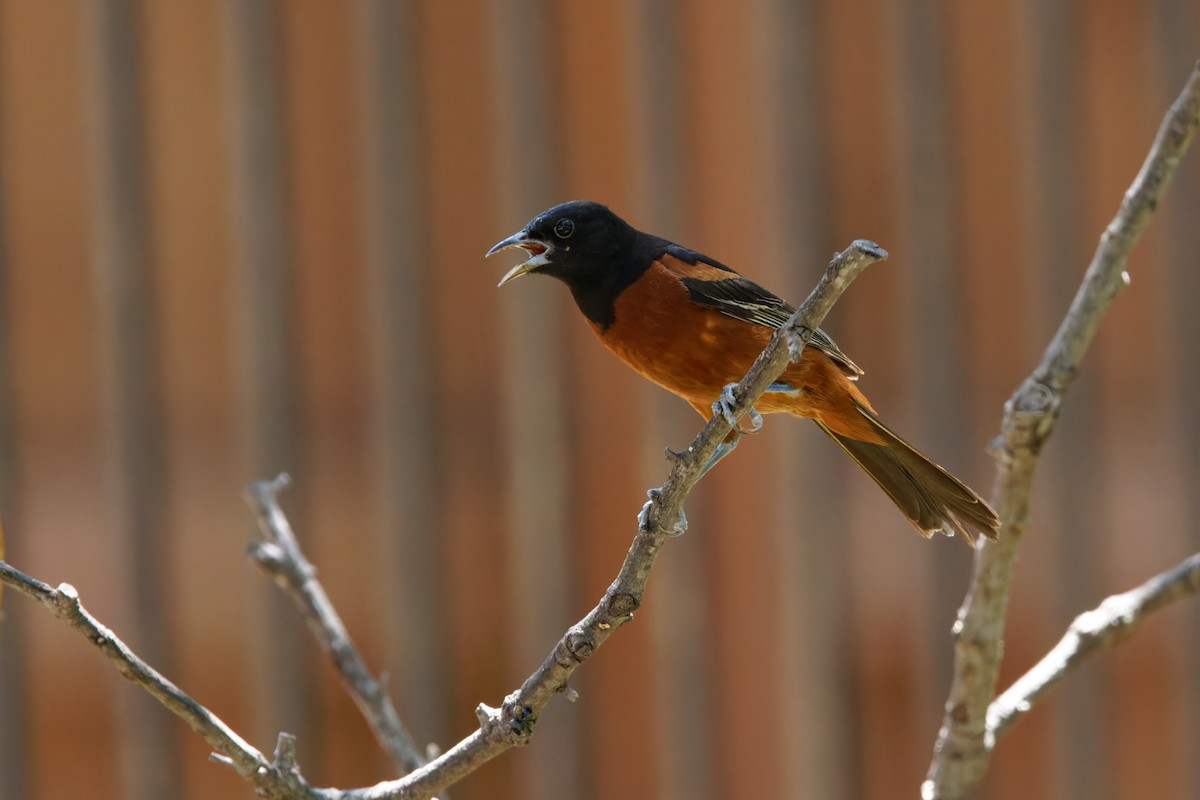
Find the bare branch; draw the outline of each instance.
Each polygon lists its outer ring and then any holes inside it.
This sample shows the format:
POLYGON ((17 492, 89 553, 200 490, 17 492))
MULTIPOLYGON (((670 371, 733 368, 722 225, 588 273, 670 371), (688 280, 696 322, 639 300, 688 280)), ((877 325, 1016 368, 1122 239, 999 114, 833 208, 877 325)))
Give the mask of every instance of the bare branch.
POLYGON ((378 742, 402 774, 408 774, 426 762, 398 715, 384 686, 372 676, 316 575, 316 569, 305 557, 278 500, 278 493, 291 483, 287 474, 281 474, 273 480, 255 483, 247 489, 245 496, 256 516, 263 539, 251 543, 248 553, 255 564, 291 597, 323 650, 329 657, 348 692, 366 720, 378 742))
POLYGON ((64 583, 56 589, 15 569, 5 562, 0 561, 0 582, 12 587, 42 604, 57 617, 82 634, 109 658, 124 677, 142 687, 161 703, 185 721, 227 760, 244 777, 251 776, 268 766, 266 758, 209 711, 200 705, 134 654, 125 644, 84 609, 74 586, 64 583))
POLYGON ((92 616, 82 605, 75 587, 65 583, 55 589, 0 560, 0 584, 6 584, 37 601, 82 635, 112 661, 119 672, 127 679, 141 687, 206 740, 216 751, 209 759, 234 768, 247 781, 253 785, 259 796, 271 800, 356 800, 356 795, 309 787, 300 774, 295 762, 294 738, 281 733, 274 760, 269 762, 264 755, 249 744, 212 712, 190 697, 141 659, 116 635, 92 616))
POLYGON ((993 491, 993 503, 1003 523, 997 542, 985 541, 977 548, 972 580, 956 623, 954 676, 929 773, 920 793, 927 800, 969 797, 985 771, 992 751, 985 738, 987 709, 995 694, 1007 601, 1018 548, 1026 526, 1031 485, 1041 448, 1056 424, 1063 395, 1069 387, 1111 301, 1130 281, 1125 269, 1130 252, 1156 210, 1200 124, 1200 67, 1197 63, 1177 101, 1169 109, 1146 160, 1111 223, 1107 227, 1070 308, 1037 367, 1006 405, 1000 436, 993 448, 999 468, 993 491))
POLYGON ((1044 658, 990 704, 987 714, 987 744, 989 749, 1023 716, 1085 659, 1102 649, 1116 645, 1131 636, 1150 613, 1172 602, 1200 593, 1200 552, 1171 569, 1156 576, 1130 591, 1107 598, 1098 607, 1075 618, 1062 638, 1044 658))

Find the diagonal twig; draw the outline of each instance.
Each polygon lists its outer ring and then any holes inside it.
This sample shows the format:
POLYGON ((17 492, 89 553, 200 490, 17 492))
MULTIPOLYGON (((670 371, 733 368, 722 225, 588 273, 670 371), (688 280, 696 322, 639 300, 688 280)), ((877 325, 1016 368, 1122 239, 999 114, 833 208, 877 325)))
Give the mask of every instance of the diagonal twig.
POLYGON ((1032 479, 1042 447, 1056 424, 1063 395, 1070 385, 1111 301, 1129 282, 1125 268, 1130 252, 1154 214, 1200 124, 1200 62, 1165 117, 1144 164, 1103 235, 1072 304, 1037 367, 1007 403, 1000 436, 994 448, 998 466, 992 501, 1003 523, 997 541, 985 541, 977 548, 971 582, 954 629, 954 675, 928 775, 920 790, 924 800, 945 800, 970 797, 986 769, 992 751, 985 737, 987 709, 995 695, 1008 594, 1017 554, 1027 521, 1032 479))
POLYGON ((143 660, 117 636, 84 608, 74 587, 64 582, 55 588, 20 571, 0 559, 0 584, 6 585, 37 601, 94 645, 111 661, 122 676, 143 689, 200 735, 215 750, 210 759, 232 767, 255 788, 258 795, 269 800, 348 800, 340 791, 309 787, 301 775, 295 761, 294 738, 285 733, 280 735, 273 760, 269 761, 262 753, 248 743, 214 713, 185 693, 143 660))
POLYGON ((1200 552, 1168 570, 1159 574, 1132 590, 1108 597, 1098 607, 1075 618, 1062 638, 1047 655, 990 704, 987 713, 987 743, 990 748, 1022 717, 1086 658, 1131 636, 1150 613, 1168 604, 1200 593, 1200 552))
POLYGON ((76 588, 64 582, 55 588, 21 572, 5 562, 0 560, 0 583, 10 586, 43 605, 57 617, 82 634, 108 657, 123 676, 143 688, 162 704, 184 720, 244 776, 249 776, 269 766, 267 759, 218 718, 187 695, 138 657, 118 638, 82 607, 76 588))
POLYGON ((316 577, 316 570, 304 555, 278 500, 278 493, 289 485, 290 477, 283 472, 273 480, 254 483, 245 492, 246 500, 254 512, 263 538, 251 543, 247 555, 291 597, 322 649, 329 657, 349 694, 368 723, 377 741, 403 775, 426 763, 411 736, 401 721, 382 682, 373 677, 322 586, 316 577))

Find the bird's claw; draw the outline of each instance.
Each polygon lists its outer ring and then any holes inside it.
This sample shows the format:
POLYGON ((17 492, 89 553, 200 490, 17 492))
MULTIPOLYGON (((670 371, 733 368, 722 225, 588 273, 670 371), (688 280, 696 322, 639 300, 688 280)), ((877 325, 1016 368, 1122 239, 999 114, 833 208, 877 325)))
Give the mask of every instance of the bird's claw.
POLYGON ((739 420, 734 411, 737 402, 734 393, 737 384, 730 383, 726 385, 718 399, 712 405, 714 414, 721 414, 732 428, 740 434, 751 434, 759 432, 763 426, 762 415, 752 406, 746 411, 745 419, 739 420), (750 421, 748 427, 743 427, 746 420, 750 421))
POLYGON ((644 530, 649 530, 649 514, 652 504, 652 500, 648 500, 643 506, 637 516, 638 528, 644 530))
POLYGON ((688 528, 688 521, 683 508, 681 506, 678 517, 671 528, 666 530, 667 536, 672 538, 684 535, 688 528))
MULTIPOLYGON (((652 506, 660 493, 658 489, 651 489, 647 493, 650 498, 643 506, 637 517, 639 528, 647 531, 651 530, 649 515, 652 506)), ((670 528, 666 528, 664 531, 668 537, 675 537, 683 535, 687 531, 688 522, 683 509, 681 508, 677 519, 670 528)))

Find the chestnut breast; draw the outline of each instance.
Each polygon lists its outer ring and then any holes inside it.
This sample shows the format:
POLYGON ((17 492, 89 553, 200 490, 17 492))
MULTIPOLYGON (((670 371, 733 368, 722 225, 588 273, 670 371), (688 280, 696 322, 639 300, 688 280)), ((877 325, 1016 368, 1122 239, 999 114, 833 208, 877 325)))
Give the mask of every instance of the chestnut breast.
POLYGON ((689 401, 705 405, 712 402, 726 384, 740 380, 770 339, 771 329, 741 321, 691 302, 686 289, 672 271, 656 260, 634 284, 624 290, 614 301, 615 320, 605 328, 590 322, 600 341, 623 361, 648 379, 689 401))

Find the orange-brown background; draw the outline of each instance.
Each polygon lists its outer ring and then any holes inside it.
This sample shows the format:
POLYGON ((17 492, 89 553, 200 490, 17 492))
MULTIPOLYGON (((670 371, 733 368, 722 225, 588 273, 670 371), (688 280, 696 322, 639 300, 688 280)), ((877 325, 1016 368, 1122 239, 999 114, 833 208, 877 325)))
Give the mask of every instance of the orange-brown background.
MULTIPOLYGON (((641 383, 595 344, 560 285, 532 278, 495 291, 509 260, 483 261, 482 252, 547 205, 577 196, 602 200, 637 224, 711 254, 798 301, 832 252, 858 236, 880 241, 893 257, 858 281, 827 325, 868 374, 862 385, 890 422, 976 486, 988 489, 992 468, 983 451, 1011 391, 1034 363, 1200 46, 1200 3, 1184 0, 965 3, 897 0, 603 2, 0 0, 0 489, 11 563, 52 583, 73 582, 90 609, 262 749, 281 728, 297 733, 304 773, 319 785, 366 785, 391 774, 296 616, 242 555, 255 527, 238 494, 250 479, 291 471, 288 509, 333 599, 418 738, 447 746, 471 730, 477 702, 498 703, 605 589, 625 553, 644 491, 664 475, 663 447, 686 444, 700 423, 683 404, 641 383)), ((969 572, 969 553, 954 541, 921 542, 873 485, 810 426, 770 418, 690 499, 691 532, 667 545, 638 618, 578 674, 579 703, 552 705, 528 748, 502 756, 454 789, 454 798, 912 798, 925 770, 948 678, 951 623, 969 572)), ((1131 266, 1133 285, 1114 305, 1045 457, 1011 606, 1004 683, 1040 657, 1078 612, 1196 549, 1200 466, 1200 154, 1193 154, 1131 266)), ((11 594, 0 649, 0 793, 5 798, 249 797, 232 770, 208 762, 204 743, 125 682, 76 634, 11 594)), ((1200 609, 1188 604, 1160 613, 1130 643, 1088 665, 1003 742, 987 782, 987 798, 1182 798, 1200 795, 1200 609)))

